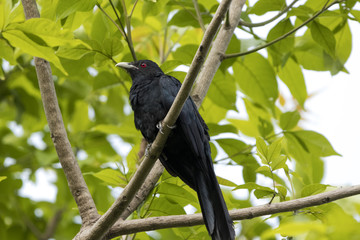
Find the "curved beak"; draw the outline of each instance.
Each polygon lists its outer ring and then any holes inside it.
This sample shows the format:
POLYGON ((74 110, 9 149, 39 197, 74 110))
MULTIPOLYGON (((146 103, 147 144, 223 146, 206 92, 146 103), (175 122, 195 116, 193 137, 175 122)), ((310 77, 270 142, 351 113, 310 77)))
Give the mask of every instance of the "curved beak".
POLYGON ((120 62, 118 63, 114 66, 119 67, 126 69, 126 70, 133 69, 138 69, 137 67, 128 62, 120 62))

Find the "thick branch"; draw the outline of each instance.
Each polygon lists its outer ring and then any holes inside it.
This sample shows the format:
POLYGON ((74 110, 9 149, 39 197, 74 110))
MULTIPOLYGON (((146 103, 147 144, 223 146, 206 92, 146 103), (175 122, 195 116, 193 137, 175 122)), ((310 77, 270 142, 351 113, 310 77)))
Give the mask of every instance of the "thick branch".
MULTIPOLYGON (((340 199, 360 194, 360 185, 341 188, 331 191, 307 197, 299 199, 278 203, 267 204, 259 206, 229 211, 230 215, 233 220, 238 220, 251 219, 257 217, 279 213, 293 211, 308 207, 310 207, 325 204, 340 199)), ((191 215, 181 215, 158 217, 154 217, 145 219, 129 220, 113 227, 109 233, 109 237, 113 237, 144 231, 150 231, 159 229, 179 227, 185 227, 199 225, 203 224, 203 219, 201 214, 193 214, 191 215)))
POLYGON ((161 152, 168 136, 171 130, 168 126, 173 126, 180 113, 184 103, 188 97, 192 86, 208 52, 211 43, 223 19, 230 4, 231 0, 223 0, 220 4, 204 35, 204 37, 197 51, 188 73, 180 90, 169 112, 163 122, 163 130, 164 134, 159 133, 156 138, 151 147, 149 155, 145 158, 129 183, 125 188, 120 196, 110 208, 88 231, 84 231, 76 237, 83 239, 101 239, 109 229, 117 220, 124 211, 134 197, 137 191, 143 183, 161 152))
POLYGON ((164 168, 160 161, 158 160, 157 160, 140 189, 139 190, 135 195, 135 196, 126 209, 120 216, 120 221, 124 220, 132 214, 136 209, 144 200, 155 186, 157 182, 161 176, 163 172, 164 168))
POLYGON ((227 54, 223 56, 223 59, 238 57, 250 54, 251 53, 256 52, 262 49, 272 45, 281 40, 289 36, 297 31, 301 28, 308 24, 310 22, 317 18, 318 16, 327 10, 332 6, 342 1, 336 0, 327 6, 326 5, 319 11, 311 17, 302 23, 302 24, 281 36, 263 45, 257 47, 248 51, 243 52, 239 53, 227 54))
POLYGON ((245 3, 245 0, 234 0, 231 4, 229 11, 229 19, 228 24, 223 24, 220 30, 207 59, 197 81, 196 86, 192 94, 193 99, 198 107, 200 106, 210 86, 212 80, 220 65, 222 60, 222 56, 224 55, 235 29, 237 26, 240 19, 242 8, 245 3))
MULTIPOLYGON (((35 66, 36 70, 43 104, 45 113, 53 142, 61 164, 67 179, 68 185, 77 205, 84 225, 90 224, 91 223, 98 218, 96 207, 85 182, 78 164, 76 160, 69 141, 67 135, 63 122, 61 112, 58 103, 49 62, 43 59, 36 57, 34 57, 35 66)), ((35 0, 22 0, 26 19, 28 19, 40 16, 36 4, 35 0)))

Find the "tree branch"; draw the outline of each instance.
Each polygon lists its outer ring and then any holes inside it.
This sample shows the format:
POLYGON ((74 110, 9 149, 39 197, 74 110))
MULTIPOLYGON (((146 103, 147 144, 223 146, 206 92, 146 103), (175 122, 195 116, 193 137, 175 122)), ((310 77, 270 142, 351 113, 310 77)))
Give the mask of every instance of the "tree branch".
MULTIPOLYGON (((134 61, 136 61, 137 60, 135 51, 133 45, 130 33, 128 34, 126 34, 124 27, 121 22, 121 20, 117 13, 116 9, 111 0, 109 0, 109 1, 116 16, 119 22, 120 26, 111 18, 101 6, 99 3, 96 4, 97 6, 111 22, 112 22, 122 35, 127 43, 128 46, 132 55, 134 61)), ((127 14, 125 14, 126 16, 127 19, 127 14)), ((126 22, 128 21, 126 18, 126 22)), ((126 9, 123 10, 126 11, 126 9)), ((136 6, 136 3, 135 4, 136 6)))
POLYGON ((245 26, 250 28, 254 27, 258 27, 266 25, 271 22, 275 20, 288 11, 298 0, 295 0, 292 2, 286 7, 275 16, 265 21, 257 23, 251 23, 240 20, 239 23, 239 25, 245 26))
MULTIPOLYGON (((52 76, 50 64, 46 60, 36 57, 34 57, 35 66, 44 109, 50 132, 59 160, 65 173, 70 190, 75 200, 79 210, 79 213, 85 226, 95 221, 99 216, 96 207, 83 177, 79 166, 76 160, 69 141, 67 135, 62 118, 61 112, 58 103, 52 76)), ((22 2, 26 18, 27 19, 40 17, 35 0, 22 0, 22 2)))
POLYGON ((144 200, 155 186, 157 182, 161 176, 163 172, 164 168, 160 161, 158 160, 157 160, 151 170, 143 184, 139 190, 138 190, 133 199, 127 207, 122 213, 120 216, 120 221, 124 220, 132 214, 136 209, 144 200))
MULTIPOLYGON (((360 185, 355 186, 339 188, 335 190, 315 195, 302 198, 279 203, 275 203, 235 210, 230 210, 229 213, 233 220, 238 220, 251 219, 257 217, 279 213, 293 211, 305 208, 324 204, 348 197, 360 194, 360 185)), ((144 231, 149 231, 167 228, 196 226, 203 224, 203 219, 201 214, 192 214, 190 215, 180 215, 157 217, 153 217, 145 219, 128 220, 119 225, 115 225, 109 232, 108 237, 111 238, 127 234, 144 231)))
POLYGON ((228 24, 223 24, 220 30, 207 59, 197 81, 196 86, 193 90, 192 97, 198 107, 200 106, 210 86, 212 80, 220 65, 222 61, 222 56, 224 55, 227 48, 233 35, 234 31, 238 24, 243 6, 245 4, 245 0, 233 0, 229 12, 229 20, 228 24))
POLYGON ((196 77, 199 72, 210 47, 211 42, 216 34, 221 23, 229 7, 231 0, 223 0, 220 4, 217 10, 204 35, 204 37, 196 53, 188 73, 180 90, 163 122, 163 134, 159 132, 149 151, 150 153, 145 158, 129 183, 125 188, 122 193, 112 206, 108 210, 91 228, 78 234, 75 238, 82 239, 101 239, 119 217, 125 210, 143 183, 161 152, 168 136, 171 130, 168 126, 174 125, 188 96, 196 77))
POLYGON ((327 10, 333 5, 341 2, 341 0, 335 0, 327 6, 326 5, 319 11, 311 17, 302 23, 302 24, 283 35, 263 45, 257 47, 248 51, 242 52, 241 53, 225 54, 223 57, 223 59, 225 59, 247 55, 251 53, 256 52, 262 49, 274 44, 279 41, 280 41, 285 38, 292 34, 316 18, 321 14, 327 10))

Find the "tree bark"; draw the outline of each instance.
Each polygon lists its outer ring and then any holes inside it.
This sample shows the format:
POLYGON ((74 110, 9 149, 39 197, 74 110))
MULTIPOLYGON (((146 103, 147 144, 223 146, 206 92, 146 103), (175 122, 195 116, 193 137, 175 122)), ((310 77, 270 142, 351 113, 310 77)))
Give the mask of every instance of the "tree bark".
MULTIPOLYGON (((41 58, 34 57, 35 66, 44 109, 50 132, 59 160, 66 176, 69 187, 78 207, 81 218, 84 226, 91 224, 99 217, 96 207, 84 179, 71 147, 63 121, 61 112, 58 103, 55 88, 53 81, 51 68, 49 62, 41 58)), ((22 0, 25 15, 27 19, 40 17, 35 0, 22 0)))
MULTIPOLYGON (((285 202, 275 203, 235 210, 230 210, 229 213, 233 220, 242 220, 284 212, 295 211, 304 208, 325 204, 337 200, 360 194, 360 185, 340 188, 335 190, 285 202)), ((192 214, 190 215, 175 215, 171 216, 155 217, 143 219, 130 220, 126 221, 121 224, 116 224, 109 232, 106 239, 110 239, 117 236, 139 232, 144 231, 149 231, 167 228, 182 227, 186 227, 204 224, 202 214, 192 214)))

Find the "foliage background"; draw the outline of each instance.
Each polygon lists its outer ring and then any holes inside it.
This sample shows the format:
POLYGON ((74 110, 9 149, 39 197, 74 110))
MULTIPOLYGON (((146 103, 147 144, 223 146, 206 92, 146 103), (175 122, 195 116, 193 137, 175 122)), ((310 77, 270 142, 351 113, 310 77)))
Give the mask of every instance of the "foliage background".
MULTIPOLYGON (((53 218, 59 215, 53 239, 69 239, 76 235, 80 227, 76 206, 70 193, 50 137, 41 101, 32 56, 42 57, 51 63, 59 102, 70 141, 99 212, 105 212, 114 200, 112 189, 125 187, 139 163, 138 154, 142 135, 134 128, 132 112, 128 102, 128 92, 132 82, 126 73, 114 67, 114 63, 133 60, 128 44, 113 23, 100 11, 99 6, 113 19, 118 19, 108 1, 38 1, 42 18, 25 21, 21 2, 2 0, 0 7, 0 54, 1 58, 0 81, 0 188, 0 239, 36 239, 47 230, 53 218), (34 201, 18 193, 24 183, 24 175, 29 174, 29 181, 36 181, 36 172, 45 169, 57 174, 54 183, 57 190, 56 201, 34 201), (118 154, 113 139, 131 145, 131 152, 118 154)), ((306 26, 306 31, 291 36, 269 47, 264 52, 224 60, 199 111, 210 127, 212 154, 216 164, 241 165, 244 183, 237 183, 221 178, 220 183, 226 187, 224 193, 229 209, 249 207, 254 204, 253 199, 270 199, 275 196, 274 202, 307 196, 325 191, 331 187, 321 182, 324 172, 324 157, 338 154, 323 135, 304 129, 297 125, 306 111, 306 102, 309 98, 302 71, 306 69, 334 74, 347 71, 345 64, 351 52, 353 41, 348 21, 360 21, 360 12, 356 1, 343 1, 306 26), (287 86, 293 98, 289 99, 279 94, 279 80, 287 86), (240 199, 231 194, 241 189, 251 192, 240 199), (245 107, 247 113, 235 118, 239 103, 245 107)), ((130 46, 134 47, 138 59, 151 59, 159 63, 164 72, 184 80, 186 67, 178 67, 189 65, 204 33, 191 1, 164 1, 123 1, 114 3, 124 26, 131 26, 130 46)), ((306 239, 355 239, 359 237, 359 204, 351 199, 299 211, 243 221, 234 225, 241 238, 273 239, 278 234, 306 239)), ((180 214, 185 214, 184 206, 192 205, 195 212, 200 209, 194 192, 179 180, 164 172, 156 188, 131 217, 136 218, 180 214)), ((301 23, 323 7, 328 1, 301 1, 276 22, 264 39, 257 35, 255 29, 239 26, 239 34, 233 37, 227 53, 242 52, 281 36, 301 23), (251 38, 242 38, 241 30, 251 34, 251 38)), ((136 239, 208 239, 204 225, 188 228, 160 230, 149 234, 141 233, 130 236, 136 239)), ((286 3, 282 0, 272 1, 261 0, 249 3, 242 17, 249 23, 254 15, 261 16, 268 12, 281 11, 286 3)), ((204 25, 208 24, 219 3, 212 1, 198 1, 204 25)))

